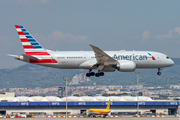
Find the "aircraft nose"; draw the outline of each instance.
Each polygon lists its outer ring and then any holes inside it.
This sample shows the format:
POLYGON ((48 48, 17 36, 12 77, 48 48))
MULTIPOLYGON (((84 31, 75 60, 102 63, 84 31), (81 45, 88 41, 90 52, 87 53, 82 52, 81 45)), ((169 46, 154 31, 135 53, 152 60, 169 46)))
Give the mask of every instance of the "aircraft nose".
POLYGON ((170 59, 168 62, 168 63, 170 66, 174 65, 174 61, 170 59))

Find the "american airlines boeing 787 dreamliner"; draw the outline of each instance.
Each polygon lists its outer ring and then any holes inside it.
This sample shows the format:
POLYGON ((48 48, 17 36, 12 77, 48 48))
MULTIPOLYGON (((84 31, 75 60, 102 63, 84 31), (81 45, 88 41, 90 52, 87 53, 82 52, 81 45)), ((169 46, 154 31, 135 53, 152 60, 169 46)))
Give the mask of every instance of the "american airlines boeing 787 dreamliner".
POLYGON ((160 69, 161 70, 166 67, 172 66, 175 63, 166 55, 158 52, 146 51, 103 51, 97 47, 90 44, 91 48, 92 46, 93 51, 53 51, 45 49, 41 46, 38 42, 23 26, 19 25, 15 25, 16 29, 18 33, 22 44, 25 51, 25 53, 20 56, 16 56, 15 59, 30 63, 36 64, 38 65, 56 68, 63 69, 88 69, 89 71, 86 75, 87 77, 94 76, 98 77, 104 75, 104 72, 113 72, 117 69, 118 71, 125 72, 133 72, 135 69, 140 68, 157 68, 158 70, 157 75, 161 75, 160 69), (96 73, 92 72, 93 69, 97 69, 99 71, 96 73))

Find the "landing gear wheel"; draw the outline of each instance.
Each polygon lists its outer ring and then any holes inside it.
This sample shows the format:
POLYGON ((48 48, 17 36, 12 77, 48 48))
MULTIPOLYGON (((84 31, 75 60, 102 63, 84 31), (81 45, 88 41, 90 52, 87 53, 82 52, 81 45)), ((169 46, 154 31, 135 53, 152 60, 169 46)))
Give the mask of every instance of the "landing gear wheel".
POLYGON ((163 68, 158 68, 158 70, 157 75, 161 75, 160 69, 161 71, 162 69, 163 68))
POLYGON ((97 71, 99 72, 97 73, 92 72, 91 73, 92 69, 89 69, 89 73, 86 73, 86 77, 94 76, 99 77, 100 76, 104 76, 104 72, 97 71))
POLYGON ((96 73, 95 76, 98 77, 101 75, 98 73, 96 73))
POLYGON ((161 72, 157 72, 157 75, 161 75, 161 72))
POLYGON ((96 74, 93 72, 91 72, 90 75, 93 76, 96 74))
POLYGON ((99 72, 100 76, 104 76, 104 72, 100 72, 100 74, 99 72))
POLYGON ((96 73, 92 72, 91 73, 92 69, 89 69, 89 73, 86 73, 86 77, 94 76, 95 74, 96 73))
POLYGON ((105 118, 106 118, 107 114, 102 117, 105 118))
POLYGON ((90 73, 86 73, 86 77, 90 77, 92 75, 90 73))

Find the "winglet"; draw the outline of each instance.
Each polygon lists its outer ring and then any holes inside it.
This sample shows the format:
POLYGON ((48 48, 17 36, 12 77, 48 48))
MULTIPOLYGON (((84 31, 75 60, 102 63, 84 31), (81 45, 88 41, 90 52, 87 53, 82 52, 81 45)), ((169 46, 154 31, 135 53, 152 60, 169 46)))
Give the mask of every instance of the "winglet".
POLYGON ((108 104, 106 108, 107 109, 109 110, 110 108, 110 100, 109 98, 108 104))
POLYGON ((93 50, 97 49, 101 51, 103 51, 97 47, 93 45, 89 44, 92 48, 93 50))
POLYGON ((94 45, 88 44, 92 47, 94 45))

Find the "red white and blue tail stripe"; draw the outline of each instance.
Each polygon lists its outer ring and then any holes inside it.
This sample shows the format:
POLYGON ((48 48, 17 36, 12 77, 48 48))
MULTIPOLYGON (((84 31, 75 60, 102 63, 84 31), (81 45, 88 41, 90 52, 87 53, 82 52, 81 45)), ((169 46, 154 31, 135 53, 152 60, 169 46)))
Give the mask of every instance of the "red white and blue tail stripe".
POLYGON ((46 52, 46 51, 37 41, 23 26, 19 25, 15 25, 16 29, 18 33, 22 44, 26 54, 31 55, 50 55, 50 54, 46 52))
POLYGON ((24 49, 26 54, 32 56, 39 58, 40 58, 39 60, 31 59, 30 58, 30 63, 54 63, 58 62, 54 59, 54 60, 52 59, 50 54, 41 46, 38 42, 24 27, 20 25, 15 25, 17 31, 19 36, 24 49))

